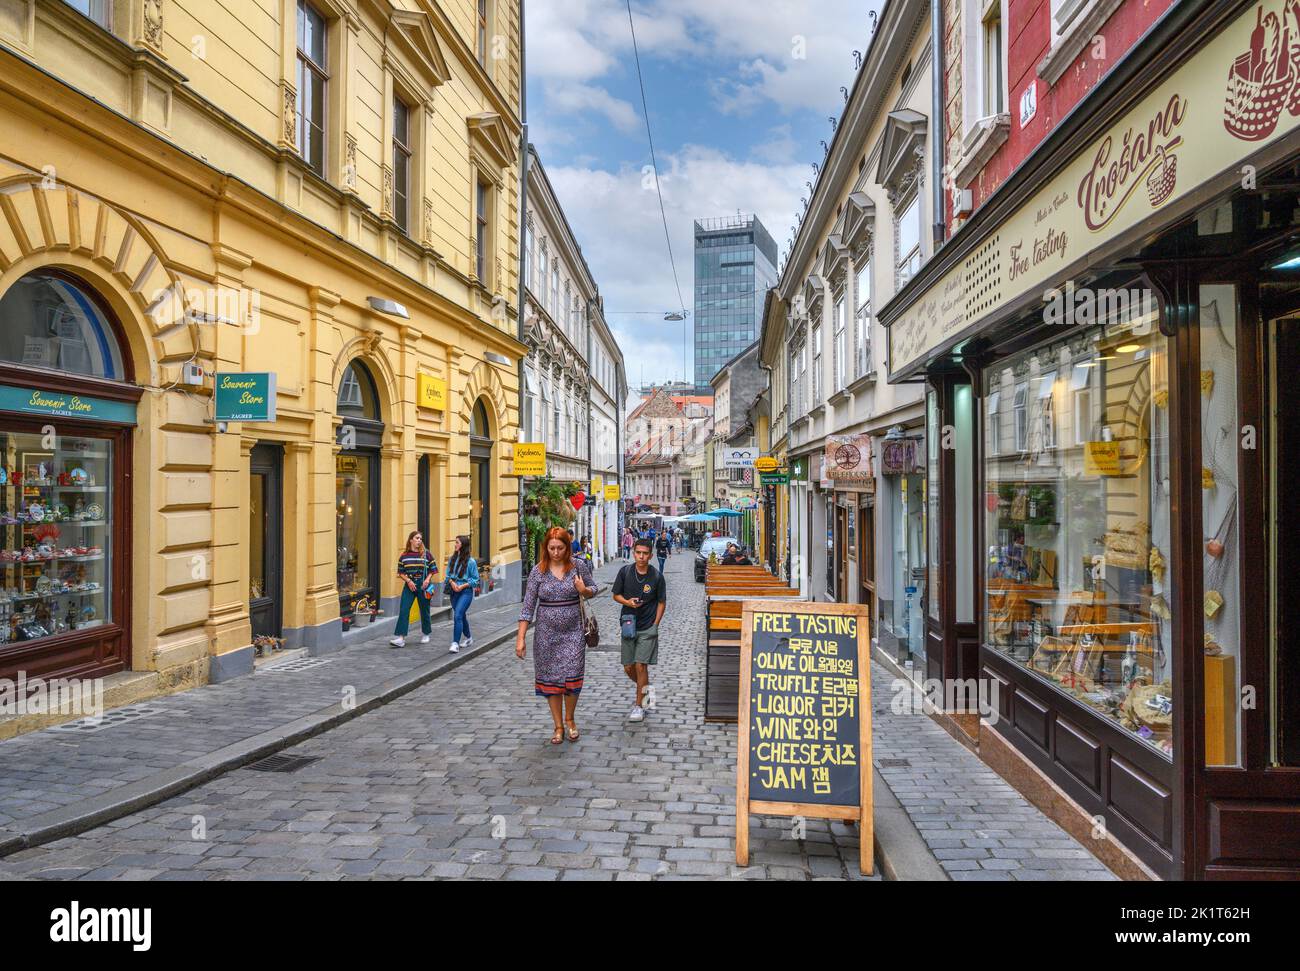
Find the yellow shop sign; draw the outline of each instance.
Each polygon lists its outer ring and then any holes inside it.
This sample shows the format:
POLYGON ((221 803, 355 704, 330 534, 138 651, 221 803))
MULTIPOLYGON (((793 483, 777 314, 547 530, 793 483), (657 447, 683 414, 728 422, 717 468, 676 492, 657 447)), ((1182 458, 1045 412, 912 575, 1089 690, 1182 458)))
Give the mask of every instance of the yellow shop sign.
POLYGON ((418 403, 419 407, 442 411, 446 411, 447 391, 447 384, 445 380, 426 373, 418 373, 418 403))
POLYGON ((546 476, 546 447, 544 443, 517 443, 514 448, 513 470, 512 474, 519 476, 546 476))

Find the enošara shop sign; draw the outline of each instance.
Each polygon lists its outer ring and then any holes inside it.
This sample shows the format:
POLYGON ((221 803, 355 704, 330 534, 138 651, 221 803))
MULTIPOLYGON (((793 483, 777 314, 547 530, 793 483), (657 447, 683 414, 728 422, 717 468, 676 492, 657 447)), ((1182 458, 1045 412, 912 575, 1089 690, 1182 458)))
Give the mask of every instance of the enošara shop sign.
POLYGON ((271 422, 276 420, 276 373, 272 372, 256 373, 216 373, 215 421, 250 421, 271 422))
MULTIPOLYGON (((1154 89, 1101 138, 1078 155, 1011 216, 987 233, 986 241, 936 281, 927 292, 888 326, 890 381, 912 374, 931 354, 970 331, 1004 305, 1057 279, 1091 251, 1239 163, 1243 157, 1300 126, 1300 27, 1300 8, 1278 0, 1250 7, 1228 27, 1206 41, 1184 65, 1154 89)), ((1053 301, 1053 290, 1044 290, 1044 304, 1053 301)))
POLYGON ((822 818, 859 821, 860 867, 865 875, 873 872, 873 820, 868 606, 757 599, 743 601, 741 626, 736 811, 736 862, 745 867, 749 860, 748 820, 750 814, 822 818))
POLYGON ((136 408, 134 403, 110 400, 58 391, 0 385, 0 410, 41 416, 126 424, 134 424, 136 419, 136 408))

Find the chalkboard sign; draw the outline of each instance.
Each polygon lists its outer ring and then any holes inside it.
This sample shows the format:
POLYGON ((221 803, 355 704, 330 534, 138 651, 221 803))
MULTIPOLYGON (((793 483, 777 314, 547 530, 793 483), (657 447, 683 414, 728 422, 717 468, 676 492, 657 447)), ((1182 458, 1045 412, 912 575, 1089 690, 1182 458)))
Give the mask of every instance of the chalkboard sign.
POLYGON ((748 814, 799 816, 859 821, 861 872, 872 873, 872 822, 870 696, 868 609, 864 605, 754 600, 742 604, 739 724, 737 767, 737 863, 748 864, 748 814))

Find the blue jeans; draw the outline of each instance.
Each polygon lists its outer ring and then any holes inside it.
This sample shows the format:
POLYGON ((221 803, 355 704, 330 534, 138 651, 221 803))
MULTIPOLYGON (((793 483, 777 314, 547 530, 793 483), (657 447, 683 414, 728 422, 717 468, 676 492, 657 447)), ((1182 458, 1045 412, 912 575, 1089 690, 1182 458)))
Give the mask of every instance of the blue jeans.
POLYGON ((666 557, 664 556, 657 556, 659 568, 660 573, 663 573, 665 565, 666 557))
POLYGON ((422 591, 414 592, 408 587, 403 585, 402 589, 397 622, 395 630, 395 636, 405 637, 409 627, 409 614, 413 600, 417 603, 420 617, 422 633, 426 635, 431 634, 431 627, 429 601, 422 591))
POLYGON ((471 586, 463 590, 452 594, 453 626, 453 641, 459 643, 463 638, 472 637, 467 617, 467 612, 472 602, 474 593, 471 586))

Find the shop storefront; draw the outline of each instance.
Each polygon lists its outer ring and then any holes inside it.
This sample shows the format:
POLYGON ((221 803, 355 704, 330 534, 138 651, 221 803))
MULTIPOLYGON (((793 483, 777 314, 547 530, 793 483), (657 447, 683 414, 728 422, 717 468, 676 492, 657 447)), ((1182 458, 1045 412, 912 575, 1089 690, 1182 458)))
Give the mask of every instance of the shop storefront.
POLYGON ((351 618, 359 612, 365 614, 378 605, 381 577, 387 574, 381 567, 380 451, 383 429, 374 379, 364 364, 354 360, 344 371, 339 393, 337 413, 341 420, 339 435, 340 448, 335 458, 336 525, 337 533, 337 588, 342 616, 351 618))
POLYGON ((926 559, 925 506, 927 491, 922 452, 924 438, 919 427, 910 430, 900 426, 879 440, 880 464, 880 484, 877 500, 870 509, 881 530, 877 574, 875 585, 878 605, 877 644, 905 667, 909 664, 917 679, 925 678, 925 631, 923 605, 926 587, 926 559))
POLYGON ((124 669, 130 665, 131 627, 129 564, 132 529, 131 438, 141 389, 133 385, 116 324, 93 290, 72 276, 40 270, 18 279, 0 299, 0 677, 98 677, 124 669))
POLYGON ((1164 20, 1094 95, 1098 102, 1061 127, 882 316, 890 329, 891 381, 926 376, 932 429, 954 429, 956 448, 929 449, 931 575, 927 603, 928 645, 944 644, 943 677, 983 679, 991 705, 979 726, 980 754, 1033 797, 1055 786, 1075 804, 1051 810, 1077 835, 1088 836, 1087 819, 1105 819, 1106 837, 1085 843, 1122 873, 1194 878, 1294 877, 1300 873, 1300 591, 1290 559, 1300 537, 1289 487, 1300 464, 1300 396, 1295 389, 1300 348, 1300 111, 1284 110, 1300 73, 1283 38, 1300 30, 1293 7, 1191 3, 1164 20))

